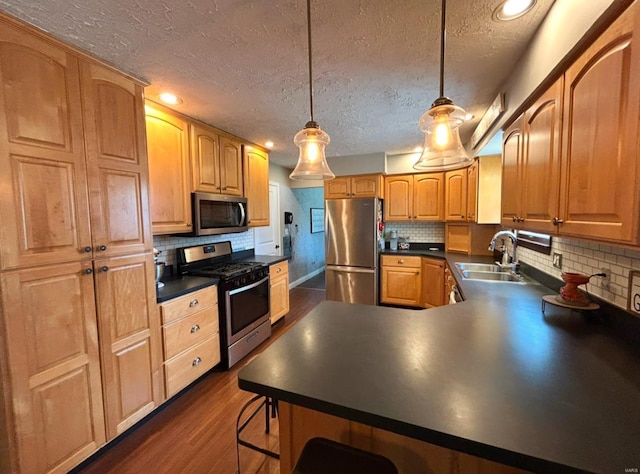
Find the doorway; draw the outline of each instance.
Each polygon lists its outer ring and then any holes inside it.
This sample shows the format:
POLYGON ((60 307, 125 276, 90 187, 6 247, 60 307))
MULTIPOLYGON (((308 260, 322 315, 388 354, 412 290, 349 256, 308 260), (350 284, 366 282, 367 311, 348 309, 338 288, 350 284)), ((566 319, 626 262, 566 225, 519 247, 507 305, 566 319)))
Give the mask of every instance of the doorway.
POLYGON ((269 222, 269 226, 255 227, 255 255, 265 255, 282 256, 282 246, 280 210, 279 183, 269 182, 269 211, 270 215, 269 222))

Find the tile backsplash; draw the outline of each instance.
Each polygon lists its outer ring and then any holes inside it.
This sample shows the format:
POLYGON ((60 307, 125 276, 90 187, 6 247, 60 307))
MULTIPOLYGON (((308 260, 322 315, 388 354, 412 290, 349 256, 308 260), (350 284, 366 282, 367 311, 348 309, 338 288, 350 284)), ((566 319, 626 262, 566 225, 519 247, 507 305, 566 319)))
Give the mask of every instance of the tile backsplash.
POLYGON ((444 243, 445 239, 445 224, 441 222, 385 222, 385 228, 386 240, 388 240, 388 235, 391 230, 397 230, 399 237, 409 237, 410 242, 431 243, 444 243))
POLYGON ((623 309, 627 308, 629 270, 640 270, 640 250, 623 248, 603 243, 592 242, 576 239, 552 237, 552 255, 545 255, 522 247, 518 248, 518 260, 536 268, 559 279, 562 272, 575 272, 590 275, 602 272, 602 268, 610 270, 610 285, 608 290, 602 287, 602 279, 594 276, 586 286, 588 292, 623 309), (562 254, 562 269, 554 268, 552 262, 553 252, 558 252, 562 254))
POLYGON ((251 229, 246 232, 208 236, 198 237, 188 237, 173 235, 162 235, 153 237, 154 247, 162 252, 159 257, 159 261, 163 261, 168 265, 176 265, 175 248, 225 241, 231 241, 232 250, 235 251, 254 249, 254 230, 251 229))

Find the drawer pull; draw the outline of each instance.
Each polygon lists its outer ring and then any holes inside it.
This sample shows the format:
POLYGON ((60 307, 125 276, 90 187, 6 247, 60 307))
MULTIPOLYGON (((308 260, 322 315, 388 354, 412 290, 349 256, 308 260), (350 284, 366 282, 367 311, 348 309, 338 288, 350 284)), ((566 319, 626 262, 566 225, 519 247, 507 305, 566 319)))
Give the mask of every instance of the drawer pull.
POLYGON ((282 269, 280 268, 279 267, 276 271, 276 273, 280 273, 282 269))
POLYGON ((189 303, 189 307, 194 307, 198 305, 199 303, 200 302, 196 299, 194 299, 189 303))
POLYGON ((191 331, 191 333, 195 333, 200 330, 200 326, 198 324, 194 324, 196 325, 192 326, 190 333, 191 331))
POLYGON ((192 365, 194 367, 195 367, 199 365, 202 361, 203 360, 199 357, 197 357, 193 360, 192 365))
POLYGON ((400 259, 399 261, 398 259, 398 264, 403 264, 404 263, 404 259, 400 259))

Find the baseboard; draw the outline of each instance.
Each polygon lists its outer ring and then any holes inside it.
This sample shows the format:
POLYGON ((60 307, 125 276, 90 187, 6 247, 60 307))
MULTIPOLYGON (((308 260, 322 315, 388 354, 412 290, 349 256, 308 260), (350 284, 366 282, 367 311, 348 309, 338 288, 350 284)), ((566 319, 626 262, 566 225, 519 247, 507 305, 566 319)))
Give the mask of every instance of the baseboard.
POLYGON ((323 266, 304 276, 296 280, 297 281, 290 282, 289 286, 289 290, 296 287, 308 280, 316 276, 325 271, 325 267, 323 266))

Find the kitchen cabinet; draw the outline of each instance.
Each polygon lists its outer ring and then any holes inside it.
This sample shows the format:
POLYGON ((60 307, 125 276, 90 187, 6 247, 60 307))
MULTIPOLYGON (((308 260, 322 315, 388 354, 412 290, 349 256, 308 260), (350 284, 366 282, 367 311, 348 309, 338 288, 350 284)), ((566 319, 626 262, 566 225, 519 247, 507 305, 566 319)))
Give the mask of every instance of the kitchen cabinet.
POLYGON ((421 258, 422 272, 422 306, 426 308, 441 306, 445 304, 445 272, 446 260, 423 257, 421 258))
POLYGON ((243 196, 242 154, 240 142, 221 135, 213 127, 193 121, 190 126, 190 152, 192 176, 192 192, 198 192, 215 193, 228 195, 243 196))
POLYGON ((383 198, 383 178, 381 174, 371 174, 369 175, 341 176, 325 182, 324 189, 325 199, 344 198, 376 197, 383 198))
POLYGON ((245 196, 247 198, 248 214, 248 225, 251 227, 264 226, 268 226, 270 214, 269 209, 269 160, 268 153, 253 146, 243 145, 244 182, 245 196))
POLYGON ((144 414, 159 403, 157 372, 159 324, 147 314, 155 295, 151 229, 148 208, 148 168, 145 138, 142 84, 103 65, 93 62, 44 34, 0 19, 0 130, 0 272, 0 343, 3 392, 0 414, 0 472, 66 472, 101 447, 112 436, 139 419, 132 415, 143 396, 140 386, 146 384, 149 401, 142 403, 144 414))
POLYGON ((159 305, 162 323, 165 383, 165 390, 167 398, 171 397, 219 363, 221 359, 219 327, 219 313, 217 297, 217 286, 211 286, 168 301, 159 305))
POLYGON ((270 317, 272 325, 286 315, 289 311, 289 277, 288 262, 286 260, 270 266, 269 270, 270 282, 270 317))
POLYGON ((475 222, 477 219, 478 195, 478 189, 479 169, 478 160, 475 160, 467 169, 467 190, 466 194, 467 200, 466 206, 467 214, 467 221, 471 222, 475 222))
POLYGON ((503 132, 503 143, 502 188, 501 213, 501 223, 503 227, 510 228, 519 228, 522 211, 521 184, 522 165, 523 139, 522 125, 523 119, 521 116, 503 132))
POLYGON ((444 217, 444 173, 426 173, 424 174, 413 174, 388 176, 384 178, 385 188, 385 196, 384 217, 385 221, 442 221, 444 217))
POLYGON ((468 173, 466 168, 445 172, 445 210, 444 217, 446 222, 455 221, 467 221, 467 193, 468 173))
POLYGON ((151 218, 153 234, 187 233, 192 232, 192 213, 191 209, 188 123, 185 118, 165 107, 147 101, 145 106, 146 114, 146 130, 148 147, 150 200, 151 218))
POLYGON ((469 255, 493 255, 493 252, 488 250, 488 246, 493 236, 497 230, 497 226, 493 225, 470 223, 445 223, 445 248, 447 252, 454 252, 463 253, 469 255))
POLYGON ((421 258, 416 256, 407 256, 381 255, 381 303, 396 304, 396 305, 420 307, 422 302, 422 295, 421 258))
POLYGON ((559 216, 554 220, 560 234, 627 243, 638 243, 638 221, 640 213, 640 197, 637 191, 640 185, 640 166, 638 162, 638 141, 640 109, 640 19, 639 4, 635 2, 565 71, 562 153, 562 161, 559 216))
POLYGON ((445 295, 444 304, 451 304, 450 297, 451 293, 454 292, 461 298, 459 287, 450 267, 449 267, 448 263, 445 263, 444 274, 444 279, 445 295))

